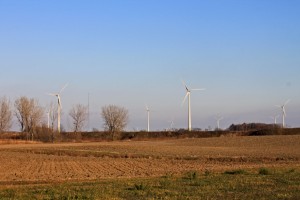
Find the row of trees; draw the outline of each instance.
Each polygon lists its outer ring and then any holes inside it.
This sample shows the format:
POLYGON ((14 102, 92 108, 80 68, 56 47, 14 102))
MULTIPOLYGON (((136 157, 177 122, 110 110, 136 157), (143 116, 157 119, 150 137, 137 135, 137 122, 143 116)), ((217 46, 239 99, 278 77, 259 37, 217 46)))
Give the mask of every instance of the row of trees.
MULTIPOLYGON (((12 122, 13 116, 15 116, 20 127, 21 131, 29 134, 30 139, 34 140, 34 136, 41 127, 47 127, 48 131, 54 132, 54 125, 57 118, 57 113, 54 105, 50 105, 48 110, 43 109, 39 104, 39 103, 36 99, 30 98, 24 96, 15 100, 13 109, 10 101, 5 97, 0 98, 0 133, 2 133, 10 130, 12 126, 12 122), (45 114, 47 114, 47 121, 48 119, 47 126, 44 119, 45 114)), ((121 131, 125 128, 127 124, 129 119, 128 114, 128 110, 122 107, 112 105, 102 107, 101 113, 104 123, 103 125, 105 130, 111 133, 112 138, 114 139, 117 133, 121 131)), ((72 130, 75 132, 80 132, 84 127, 88 118, 87 107, 81 104, 77 104, 72 107, 69 114, 72 120, 72 130)))

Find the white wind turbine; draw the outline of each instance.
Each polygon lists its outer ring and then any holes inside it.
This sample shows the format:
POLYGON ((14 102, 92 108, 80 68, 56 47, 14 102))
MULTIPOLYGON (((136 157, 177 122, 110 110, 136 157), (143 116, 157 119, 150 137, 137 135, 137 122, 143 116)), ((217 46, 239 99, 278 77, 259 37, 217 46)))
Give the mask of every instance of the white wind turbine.
POLYGON ((289 103, 290 99, 288 100, 284 103, 284 104, 280 106, 281 105, 275 105, 280 108, 281 108, 282 112, 282 126, 284 129, 285 125, 285 121, 286 113, 285 106, 289 103))
POLYGON ((170 123, 169 130, 172 131, 174 127, 175 122, 174 124, 174 118, 171 118, 173 119, 167 122, 170 123))
POLYGON ((149 105, 146 105, 147 119, 147 132, 150 132, 150 110, 148 106, 149 105))
POLYGON ((50 93, 47 95, 56 96, 58 100, 58 107, 57 116, 58 114, 57 121, 58 119, 57 124, 58 131, 60 134, 60 128, 61 114, 61 110, 62 108, 60 95, 63 90, 67 87, 68 83, 64 85, 58 93, 50 93))
POLYGON ((220 122, 224 117, 218 115, 215 119, 216 119, 217 123, 217 128, 219 131, 220 127, 220 122))
POLYGON ((186 94, 183 100, 182 104, 184 103, 187 97, 188 97, 188 131, 191 131, 192 130, 191 119, 191 105, 190 101, 191 101, 190 99, 191 91, 204 90, 206 89, 189 89, 186 84, 185 84, 183 80, 182 81, 182 82, 186 90, 186 94))
POLYGON ((274 116, 269 117, 274 120, 274 123, 276 126, 277 122, 277 118, 280 116, 278 115, 274 116))

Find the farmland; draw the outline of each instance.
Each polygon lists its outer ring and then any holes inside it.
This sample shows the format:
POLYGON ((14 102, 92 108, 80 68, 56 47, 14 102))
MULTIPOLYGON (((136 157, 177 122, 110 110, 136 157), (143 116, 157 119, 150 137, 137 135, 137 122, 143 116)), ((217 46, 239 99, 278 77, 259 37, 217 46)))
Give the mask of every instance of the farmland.
MULTIPOLYGON (((235 171, 242 170, 251 173, 256 173, 259 169, 264 168, 270 169, 274 171, 292 171, 296 174, 300 169, 300 135, 285 136, 222 137, 214 138, 197 138, 151 141, 120 141, 110 142, 43 144, 44 143, 30 144, 1 144, 0 149, 0 187, 3 191, 9 189, 18 190, 28 186, 40 187, 45 184, 49 185, 66 184, 91 183, 105 184, 100 181, 108 181, 106 185, 113 184, 110 182, 118 180, 119 184, 125 181, 133 183, 134 180, 145 180, 145 182, 160 182, 156 179, 170 174, 173 177, 181 177, 190 172, 194 172, 200 175, 206 173, 218 175, 228 171, 235 171)), ((177 179, 172 181, 175 184, 177 179)))

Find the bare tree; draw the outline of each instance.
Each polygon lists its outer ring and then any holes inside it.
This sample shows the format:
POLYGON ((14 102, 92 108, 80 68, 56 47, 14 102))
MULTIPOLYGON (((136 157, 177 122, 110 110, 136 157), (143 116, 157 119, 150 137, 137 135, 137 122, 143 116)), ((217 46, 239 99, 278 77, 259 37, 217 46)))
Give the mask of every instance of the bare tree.
POLYGON ((31 135, 31 139, 33 140, 33 135, 37 127, 41 125, 44 111, 43 110, 39 105, 38 101, 34 99, 28 99, 28 98, 23 96, 23 97, 18 98, 15 102, 15 114, 17 118, 21 128, 21 131, 32 134, 31 135))
POLYGON ((102 107, 102 112, 101 114, 104 121, 104 126, 105 130, 109 131, 112 135, 112 139, 114 140, 115 136, 115 134, 121 132, 126 126, 129 120, 128 114, 128 110, 122 107, 119 107, 115 105, 110 105, 102 107))
POLYGON ((10 102, 6 97, 2 97, 0 100, 0 133, 4 133, 2 132, 7 131, 11 128, 12 124, 12 113, 11 109, 10 102))
POLYGON ((83 104, 78 104, 74 106, 73 106, 69 113, 73 121, 73 130, 74 132, 78 132, 82 130, 83 126, 84 126, 87 119, 87 107, 82 105, 83 104))

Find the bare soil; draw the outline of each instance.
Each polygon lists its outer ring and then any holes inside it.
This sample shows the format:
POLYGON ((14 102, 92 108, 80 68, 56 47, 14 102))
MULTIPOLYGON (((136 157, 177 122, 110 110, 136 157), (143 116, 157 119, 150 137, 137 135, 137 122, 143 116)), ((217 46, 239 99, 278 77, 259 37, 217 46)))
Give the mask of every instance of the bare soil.
POLYGON ((256 169, 262 167, 287 168, 300 168, 300 135, 293 135, 289 136, 230 137, 208 138, 197 138, 157 141, 127 141, 115 142, 81 143, 43 144, 0 144, 0 184, 4 185, 11 184, 40 183, 46 183, 72 181, 84 181, 113 178, 150 177, 160 176, 168 174, 181 174, 187 171, 220 171, 238 169, 256 169))

